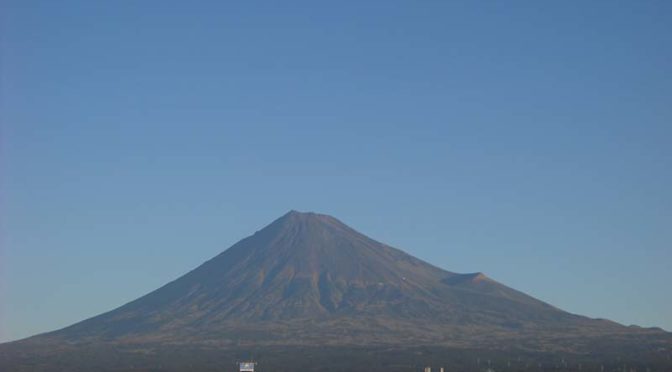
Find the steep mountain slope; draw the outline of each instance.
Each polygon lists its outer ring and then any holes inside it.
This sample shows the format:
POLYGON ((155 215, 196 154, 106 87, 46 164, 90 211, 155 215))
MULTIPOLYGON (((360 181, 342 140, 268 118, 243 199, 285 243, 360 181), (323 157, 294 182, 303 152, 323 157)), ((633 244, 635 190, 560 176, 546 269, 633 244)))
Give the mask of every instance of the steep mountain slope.
POLYGON ((529 338, 540 333, 563 332, 621 333, 626 328, 611 322, 594 320, 567 313, 499 283, 480 273, 458 274, 440 269, 396 249, 370 239, 330 216, 292 211, 180 278, 151 293, 112 311, 40 337, 78 342, 207 342, 225 345, 253 342, 259 344, 392 344, 404 342, 464 345, 491 343, 502 338, 529 338))
POLYGON ((570 314, 499 283, 481 273, 459 274, 443 270, 360 234, 334 218, 324 215, 292 211, 180 278, 126 305, 63 329, 0 346, 0 371, 222 371, 222 363, 256 356, 268 370, 387 371, 417 370, 430 360, 455 370, 481 371, 480 358, 499 360, 499 365, 525 370, 530 366, 557 363, 559 356, 572 362, 576 370, 600 370, 604 365, 621 368, 624 361, 643 370, 669 370, 672 366, 672 335, 659 329, 642 329, 570 314))
POLYGON ((222 371, 222 363, 257 355, 267 369, 286 371, 299 369, 334 371, 415 371, 431 360, 456 370, 481 371, 480 358, 491 358, 519 370, 529 370, 528 366, 557 363, 559 355, 575 364, 566 370, 594 370, 622 368, 624 361, 641 369, 666 370, 672 367, 672 335, 661 330, 632 327, 570 314, 499 283, 481 273, 459 274, 443 270, 363 235, 330 216, 292 211, 180 278, 126 305, 63 329, 0 346, 0 371, 222 371))

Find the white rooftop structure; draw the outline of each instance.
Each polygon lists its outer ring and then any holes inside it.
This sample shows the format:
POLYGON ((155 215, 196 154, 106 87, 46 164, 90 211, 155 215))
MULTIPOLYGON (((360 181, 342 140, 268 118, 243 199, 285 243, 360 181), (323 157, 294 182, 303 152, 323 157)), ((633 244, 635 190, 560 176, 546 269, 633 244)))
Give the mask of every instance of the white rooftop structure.
POLYGON ((239 371, 242 372, 254 372, 256 362, 251 361, 247 361, 245 362, 239 362, 239 371))

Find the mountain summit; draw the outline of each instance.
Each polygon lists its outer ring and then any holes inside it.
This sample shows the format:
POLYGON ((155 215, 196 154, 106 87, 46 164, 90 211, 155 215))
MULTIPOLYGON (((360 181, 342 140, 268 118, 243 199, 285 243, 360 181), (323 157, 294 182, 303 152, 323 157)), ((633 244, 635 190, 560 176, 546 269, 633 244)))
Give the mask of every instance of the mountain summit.
POLYGON ((399 250, 371 239, 328 215, 291 211, 261 230, 246 238, 182 277, 124 306, 48 335, 72 340, 162 341, 169 340, 215 340, 221 343, 246 341, 263 343, 334 342, 359 344, 391 343, 410 338, 422 342, 470 342, 484 335, 516 336, 528 331, 581 329, 616 330, 622 327, 614 323, 594 320, 567 313, 499 283, 480 273, 458 274, 436 267, 399 250))
POLYGON ((20 341, 19 345, 109 345, 182 345, 224 348, 233 348, 248 345, 275 347, 299 346, 380 347, 407 345, 425 345, 487 349, 515 349, 542 352, 583 352, 588 345, 625 345, 629 347, 669 347, 669 336, 666 332, 640 328, 634 329, 604 320, 592 319, 566 312, 499 283, 482 273, 459 274, 439 268, 397 249, 371 239, 328 215, 291 211, 180 278, 138 299, 111 311, 60 330, 20 341))

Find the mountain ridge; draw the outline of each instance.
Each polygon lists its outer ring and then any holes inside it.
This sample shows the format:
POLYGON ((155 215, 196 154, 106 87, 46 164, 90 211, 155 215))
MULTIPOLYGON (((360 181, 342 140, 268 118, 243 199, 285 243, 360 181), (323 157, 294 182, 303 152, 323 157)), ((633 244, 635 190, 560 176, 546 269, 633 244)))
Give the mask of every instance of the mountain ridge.
POLYGON ((322 214, 292 210, 175 281, 112 311, 66 328, 63 333, 73 339, 86 334, 115 339, 137 334, 139 329, 146 333, 164 334, 182 327, 192 328, 211 327, 234 320, 257 321, 286 321, 300 319, 324 319, 331 316, 366 317, 388 317, 397 321, 439 320, 445 323, 478 325, 484 318, 482 310, 499 312, 495 323, 521 326, 521 314, 541 325, 541 321, 559 323, 575 320, 575 316, 490 279, 482 273, 460 274, 439 268, 365 236, 333 217, 322 214))
POLYGON ((664 331, 629 327, 613 322, 569 313, 498 282, 480 272, 461 274, 440 268, 366 236, 333 217, 319 213, 290 211, 187 273, 159 288, 117 308, 58 330, 0 346, 0 363, 4 355, 31 355, 41 350, 48 356, 56 350, 77 350, 94 346, 162 350, 170 346, 197 350, 216 349, 331 347, 346 348, 388 348, 427 347, 491 350, 513 350, 538 353, 584 353, 588 351, 641 350, 647 353, 657 350, 672 350, 672 335, 664 331))

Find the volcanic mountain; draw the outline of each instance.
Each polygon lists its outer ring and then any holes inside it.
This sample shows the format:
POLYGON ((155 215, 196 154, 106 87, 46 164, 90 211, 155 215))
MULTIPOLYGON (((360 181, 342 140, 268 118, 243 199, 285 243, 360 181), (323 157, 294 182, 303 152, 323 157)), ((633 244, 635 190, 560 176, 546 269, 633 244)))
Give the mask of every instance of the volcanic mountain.
POLYGON ((18 342, 28 345, 65 344, 72 345, 114 344, 133 345, 203 345, 220 348, 254 346, 360 346, 439 345, 450 347, 528 350, 538 352, 585 352, 596 345, 635 345, 639 348, 669 348, 671 335, 660 330, 626 327, 610 321, 589 318, 568 313, 497 282, 481 273, 460 274, 444 270, 361 234, 333 217, 320 214, 291 211, 180 278, 138 299, 111 311, 63 329, 18 342))
POLYGON ((607 322, 593 321, 566 313, 522 293, 502 285, 480 273, 458 274, 440 269, 396 249, 368 238, 330 216, 292 211, 184 276, 149 294, 110 312, 77 324, 56 333, 72 340, 90 339, 151 341, 155 340, 212 338, 219 340, 237 341, 241 338, 251 338, 258 342, 305 342, 310 337, 315 342, 362 343, 391 342, 412 334, 414 339, 430 341, 457 339, 460 329, 487 328, 487 334, 514 330, 581 326, 618 327, 607 322), (266 328, 280 332, 263 332, 266 328))

